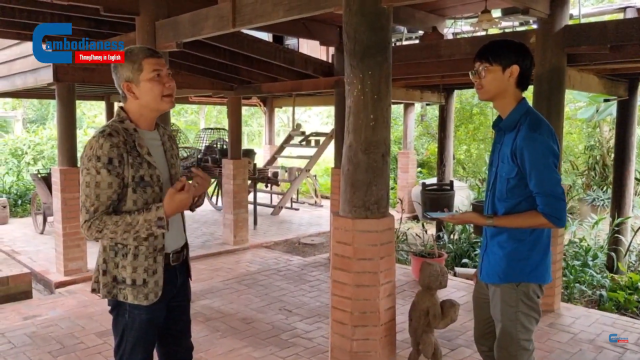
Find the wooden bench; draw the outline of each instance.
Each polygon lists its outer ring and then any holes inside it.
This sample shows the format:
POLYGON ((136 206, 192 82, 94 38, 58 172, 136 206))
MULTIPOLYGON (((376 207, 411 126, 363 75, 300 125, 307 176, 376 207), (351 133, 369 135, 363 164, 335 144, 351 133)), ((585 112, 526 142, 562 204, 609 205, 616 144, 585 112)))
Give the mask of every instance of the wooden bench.
POLYGON ((14 302, 25 300, 33 298, 32 279, 32 275, 30 271, 4 253, 0 253, 0 304, 4 304, 14 302))

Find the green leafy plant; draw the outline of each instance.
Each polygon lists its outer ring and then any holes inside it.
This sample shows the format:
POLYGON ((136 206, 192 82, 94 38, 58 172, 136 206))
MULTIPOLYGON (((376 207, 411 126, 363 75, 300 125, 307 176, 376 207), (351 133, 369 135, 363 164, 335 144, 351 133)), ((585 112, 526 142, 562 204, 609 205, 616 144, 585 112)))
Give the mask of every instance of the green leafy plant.
POLYGON ((462 268, 478 268, 481 239, 473 233, 473 225, 454 225, 449 223, 445 223, 443 234, 443 238, 446 245, 446 252, 448 256, 445 264, 448 269, 453 271, 455 267, 462 268))

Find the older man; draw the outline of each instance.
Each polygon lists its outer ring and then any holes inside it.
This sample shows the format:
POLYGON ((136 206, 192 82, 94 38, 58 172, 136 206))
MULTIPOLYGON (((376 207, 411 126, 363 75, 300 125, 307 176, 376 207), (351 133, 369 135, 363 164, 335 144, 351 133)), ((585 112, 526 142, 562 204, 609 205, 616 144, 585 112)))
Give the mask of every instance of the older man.
POLYGON ((202 204, 211 179, 199 169, 193 169, 194 175, 192 183, 181 177, 177 142, 169 128, 157 123, 158 117, 175 107, 176 86, 163 55, 154 49, 141 46, 125 48, 125 63, 112 65, 112 75, 123 102, 113 118, 88 141, 81 158, 81 214, 82 228, 87 238, 101 242, 92 283, 91 292, 108 300, 114 337, 114 356, 116 360, 152 360, 155 347, 160 360, 193 360, 193 346, 191 338, 190 301, 191 300, 189 252, 183 212, 187 210, 193 211, 202 204))

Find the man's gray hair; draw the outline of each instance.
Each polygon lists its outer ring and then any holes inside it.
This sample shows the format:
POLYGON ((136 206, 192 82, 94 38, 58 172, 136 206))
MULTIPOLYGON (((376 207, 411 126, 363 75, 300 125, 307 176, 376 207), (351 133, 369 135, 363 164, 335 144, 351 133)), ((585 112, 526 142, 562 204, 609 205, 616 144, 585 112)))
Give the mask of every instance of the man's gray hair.
POLYGON ((139 83, 140 76, 143 71, 143 61, 146 59, 164 59, 162 53, 151 47, 136 45, 128 47, 124 50, 125 63, 113 63, 111 66, 112 75, 115 85, 121 96, 122 104, 126 103, 127 99, 126 95, 122 88, 122 84, 125 82, 130 82, 135 84, 139 83))

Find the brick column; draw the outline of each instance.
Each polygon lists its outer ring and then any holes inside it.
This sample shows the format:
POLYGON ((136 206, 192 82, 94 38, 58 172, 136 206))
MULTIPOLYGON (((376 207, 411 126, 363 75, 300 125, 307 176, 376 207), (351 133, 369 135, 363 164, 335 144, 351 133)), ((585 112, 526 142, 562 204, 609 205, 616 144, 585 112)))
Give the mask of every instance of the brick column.
MULTIPOLYGON (((263 163, 267 161, 271 156, 271 155, 275 153, 278 148, 278 145, 263 145, 263 163)), ((276 160, 273 165, 277 165, 278 161, 276 160)))
POLYGON ((235 160, 223 159, 223 166, 222 186, 223 196, 223 241, 230 245, 237 246, 249 244, 248 224, 248 164, 247 159, 235 160))
POLYGON ((544 295, 541 302, 541 308, 543 312, 554 312, 560 309, 563 281, 562 273, 563 269, 564 243, 565 231, 563 228, 558 230, 552 230, 551 240, 552 262, 551 266, 552 274, 552 282, 544 287, 544 295))
MULTIPOLYGON (((398 152, 398 163, 397 186, 397 197, 403 200, 403 204, 406 215, 412 215, 416 213, 415 207, 411 197, 411 192, 417 183, 417 156, 413 150, 406 150, 398 152)), ((401 211, 400 202, 397 206, 397 210, 401 211)))
MULTIPOLYGON (((563 281, 563 277, 562 273, 563 269, 565 229, 553 229, 551 235, 551 254, 552 252, 551 268, 552 282, 544 287, 544 294, 541 303, 541 310, 544 312, 554 312, 560 309, 563 281)), ((567 185, 562 185, 565 191, 565 197, 566 195, 567 185)))
POLYGON ((363 359, 371 360, 394 359, 396 351, 396 277, 394 231, 395 221, 392 215, 379 219, 355 219, 343 217, 336 212, 333 216, 332 238, 331 282, 330 359, 340 360, 363 359))
POLYGON ((51 168, 52 174, 52 182, 55 241, 56 263, 56 269, 58 273, 64 276, 70 276, 88 271, 87 270, 87 248, 86 239, 82 232, 80 224, 80 173, 79 168, 73 167, 55 168, 51 168))

